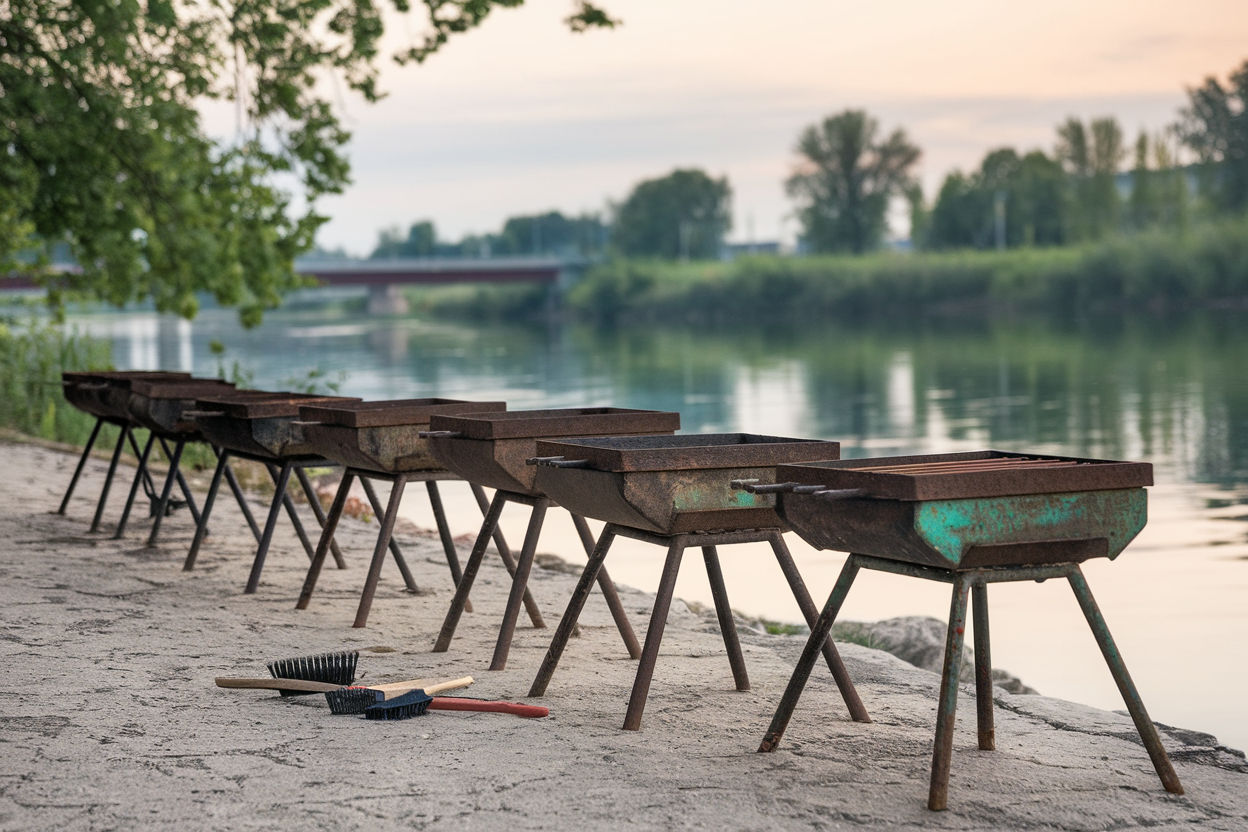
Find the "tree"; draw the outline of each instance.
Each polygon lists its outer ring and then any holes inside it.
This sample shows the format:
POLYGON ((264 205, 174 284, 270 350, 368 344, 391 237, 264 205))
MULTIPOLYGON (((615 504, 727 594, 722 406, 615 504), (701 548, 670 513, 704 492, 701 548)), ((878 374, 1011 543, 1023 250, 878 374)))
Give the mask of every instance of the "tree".
MULTIPOLYGON (((294 256, 311 248, 316 228, 326 220, 314 208, 319 197, 341 191, 349 181, 349 166, 342 151, 349 137, 317 83, 331 73, 369 101, 378 100, 377 59, 383 12, 374 0, 7 0, 0 18, 0 272, 19 267, 37 275, 56 307, 67 293, 118 304, 151 297, 159 310, 194 316, 197 291, 210 291, 221 304, 238 306, 244 323, 251 325, 289 289, 303 284, 293 268, 294 256), (197 106, 208 100, 231 100, 239 116, 234 141, 215 141, 204 132, 197 106), (47 246, 67 242, 81 271, 56 274, 47 269, 47 246), (279 186, 279 176, 298 183, 288 191, 279 186)), ((421 0, 429 25, 426 37, 393 56, 400 63, 424 61, 452 36, 477 26, 495 7, 516 7, 524 0, 421 0)), ((615 24, 601 9, 580 1, 567 21, 575 30, 615 24)), ((398 11, 408 12, 411 0, 391 0, 398 11)))
POLYGON ((550 211, 543 214, 510 217, 505 221, 501 234, 501 243, 497 253, 521 255, 552 254, 575 254, 589 256, 603 251, 609 231, 597 214, 587 214, 577 217, 567 217, 558 211, 550 211))
POLYGON ((1214 77, 1208 77, 1200 88, 1188 89, 1189 105, 1181 110, 1180 135, 1182 142, 1195 153, 1202 170, 1202 187, 1216 209, 1232 212, 1248 210, 1248 59, 1241 66, 1232 71, 1225 85, 1214 77))
POLYGON ((1032 151, 1021 157, 1011 148, 1003 148, 987 153, 978 171, 968 176, 956 170, 947 176, 932 212, 925 246, 932 248, 989 247, 996 243, 996 207, 999 201, 1004 211, 1005 243, 1006 247, 1058 245, 1066 241, 1067 211, 1066 177, 1058 163, 1039 150, 1032 151))
POLYGON ((611 244, 625 255, 673 258, 712 258, 718 256, 724 236, 731 226, 731 188, 726 178, 714 179, 700 169, 677 169, 667 176, 638 183, 624 202, 616 208, 611 235, 611 244))
POLYGON ((820 124, 807 127, 799 137, 795 151, 802 157, 786 184, 786 191, 799 202, 798 214, 803 230, 803 238, 814 251, 849 251, 861 253, 880 244, 886 229, 885 216, 892 196, 903 196, 913 184, 912 171, 922 152, 909 141, 903 130, 897 129, 881 142, 877 140, 878 122, 864 111, 851 109, 827 118, 820 124))
POLYGON ((380 232, 378 245, 370 255, 370 259, 415 258, 436 256, 438 252, 438 241, 435 227, 432 221, 424 220, 412 224, 409 228, 407 235, 403 235, 398 227, 387 229, 380 232))
POLYGON ((1072 234, 1075 239, 1098 239, 1117 229, 1120 203, 1115 178, 1126 155, 1123 131, 1114 117, 1093 119, 1087 128, 1078 118, 1071 117, 1057 129, 1058 141, 1055 154, 1071 178, 1074 203, 1072 214, 1072 234))

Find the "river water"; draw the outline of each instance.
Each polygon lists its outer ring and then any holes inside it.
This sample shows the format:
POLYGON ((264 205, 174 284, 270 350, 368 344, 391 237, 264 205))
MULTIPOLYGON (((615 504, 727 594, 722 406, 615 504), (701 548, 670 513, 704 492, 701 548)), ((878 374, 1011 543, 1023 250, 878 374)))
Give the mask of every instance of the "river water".
MULTIPOLYGON (((253 374, 255 387, 286 388, 316 371, 316 383, 334 382, 344 394, 372 398, 445 397, 507 400, 511 409, 607 405, 680 411, 685 433, 737 431, 840 440, 844 458, 994 448, 1151 461, 1155 466, 1148 527, 1116 561, 1091 561, 1084 570, 1151 714, 1159 722, 1207 731, 1233 747, 1248 748, 1248 437, 1248 316, 1241 312, 1044 320, 1019 319, 792 328, 645 326, 606 330, 580 326, 530 328, 371 318, 336 307, 303 305, 272 313, 256 331, 241 331, 232 312, 207 309, 193 324, 145 312, 76 315, 71 322, 112 339, 117 367, 216 373, 221 360, 253 374), (207 346, 214 338, 228 345, 224 359, 213 356, 207 346)), ((993 660, 1042 693, 1111 709, 1124 707, 1069 589, 1063 582, 992 586, 993 660)), ((720 551, 733 608, 780 622, 801 618, 767 549, 752 544, 720 551)), ((841 615, 860 621, 923 613, 948 618, 948 586, 867 572, 859 578, 841 615)), ((616 581, 654 591, 664 553, 643 544, 621 540, 608 562, 616 581)), ((830 590, 845 556, 815 551, 790 534, 789 544, 819 606, 830 590)), ((540 548, 575 562, 586 559, 570 523, 553 512, 540 548)), ((466 488, 448 483, 444 492, 455 534, 473 532, 481 517, 466 488)), ((709 587, 696 559, 687 559, 676 590, 679 597, 710 604, 709 587)), ((518 549, 528 512, 514 507, 504 518, 504 529, 518 549)), ((406 516, 425 527, 433 525, 422 496, 404 504, 406 516)))

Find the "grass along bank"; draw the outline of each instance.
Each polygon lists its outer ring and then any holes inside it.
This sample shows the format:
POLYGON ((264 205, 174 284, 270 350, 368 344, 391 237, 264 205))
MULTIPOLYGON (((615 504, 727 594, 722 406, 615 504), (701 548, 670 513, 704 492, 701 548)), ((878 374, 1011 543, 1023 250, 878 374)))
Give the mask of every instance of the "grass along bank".
MULTIPOLYGON (((798 257, 750 256, 728 261, 677 262, 618 259, 594 267, 564 298, 563 314, 578 320, 664 320, 853 319, 896 315, 971 314, 1002 310, 1069 311, 1073 309, 1103 311, 1125 308, 1211 306, 1248 301, 1248 217, 1207 223, 1181 232, 1161 231, 1118 237, 1093 245, 1061 248, 905 253, 798 257)), ((409 294, 416 314, 476 320, 541 318, 548 310, 545 287, 483 285, 412 290, 409 294)))

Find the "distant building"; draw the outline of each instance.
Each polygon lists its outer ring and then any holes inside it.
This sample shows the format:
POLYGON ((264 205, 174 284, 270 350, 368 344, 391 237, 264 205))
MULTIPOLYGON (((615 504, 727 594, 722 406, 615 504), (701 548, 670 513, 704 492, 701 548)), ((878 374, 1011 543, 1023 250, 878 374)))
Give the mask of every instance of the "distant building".
POLYGON ((749 243, 724 243, 722 259, 729 260, 734 259, 739 256, 747 256, 753 254, 762 254, 777 255, 782 253, 780 241, 762 241, 749 243))

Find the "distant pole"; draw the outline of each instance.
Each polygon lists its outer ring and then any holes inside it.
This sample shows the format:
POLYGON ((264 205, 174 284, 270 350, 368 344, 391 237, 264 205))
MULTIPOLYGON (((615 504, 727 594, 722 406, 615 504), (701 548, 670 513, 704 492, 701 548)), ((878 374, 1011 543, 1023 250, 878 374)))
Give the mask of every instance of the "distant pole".
POLYGON ((1006 193, 1002 190, 996 190, 994 197, 994 208, 995 234, 996 250, 1003 251, 1006 247, 1006 193))

